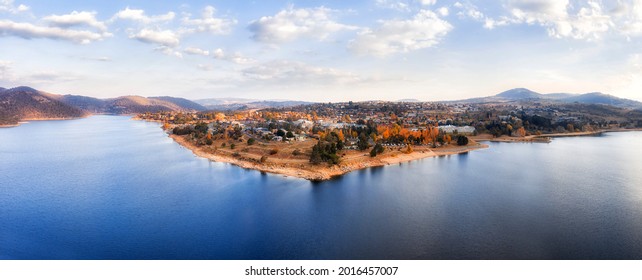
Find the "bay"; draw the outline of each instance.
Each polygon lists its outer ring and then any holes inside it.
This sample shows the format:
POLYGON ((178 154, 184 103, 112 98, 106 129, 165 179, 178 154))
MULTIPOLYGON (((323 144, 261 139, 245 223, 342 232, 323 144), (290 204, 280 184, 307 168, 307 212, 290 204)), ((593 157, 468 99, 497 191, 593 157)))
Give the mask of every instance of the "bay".
POLYGON ((258 172, 199 158, 167 137, 156 124, 118 116, 93 116, 83 119, 64 121, 40 121, 0 130, 0 259, 642 259, 642 132, 610 133, 593 137, 556 138, 552 143, 489 143, 491 148, 460 155, 426 159, 390 166, 360 170, 320 183, 258 172))

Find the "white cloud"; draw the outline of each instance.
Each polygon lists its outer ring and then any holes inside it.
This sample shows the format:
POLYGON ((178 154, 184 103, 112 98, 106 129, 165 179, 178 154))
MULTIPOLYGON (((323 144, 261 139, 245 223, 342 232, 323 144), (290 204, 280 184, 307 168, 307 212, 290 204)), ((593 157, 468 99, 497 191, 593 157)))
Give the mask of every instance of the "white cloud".
POLYGON ((146 24, 161 22, 167 22, 172 21, 175 17, 175 12, 169 12, 165 14, 158 15, 152 16, 147 16, 144 10, 140 9, 131 9, 127 6, 125 9, 118 12, 112 17, 110 21, 114 21, 119 19, 124 20, 129 20, 141 23, 146 24))
POLYGON ((437 1, 438 0, 419 0, 419 2, 423 5, 429 6, 431 5, 435 5, 437 1))
POLYGON ((184 50, 185 53, 192 55, 199 55, 209 57, 216 59, 221 60, 232 62, 238 64, 250 64, 256 62, 253 58, 246 57, 241 54, 237 52, 236 53, 228 54, 222 49, 218 48, 212 51, 205 50, 198 48, 193 47, 189 47, 184 50))
MULTIPOLYGON (((616 17, 620 17, 627 12, 629 6, 615 7, 610 14, 599 1, 574 2, 570 4, 569 0, 504 0, 504 14, 497 17, 491 17, 486 15, 469 2, 457 2, 453 6, 459 9, 458 15, 463 18, 470 18, 483 23, 484 28, 491 29, 501 26, 520 24, 537 25, 546 28, 548 35, 555 38, 571 38, 581 40, 595 40, 600 39, 606 34, 613 30, 617 26, 634 26, 630 24, 624 24, 618 23, 616 17)), ((638 0, 632 0, 637 3, 642 1, 638 0)), ((642 15, 639 20, 642 21, 642 15)))
POLYGON ((51 15, 43 18, 43 20, 51 26, 66 28, 76 26, 86 26, 93 27, 102 32, 106 32, 107 28, 106 24, 97 20, 96 17, 96 12, 92 12, 82 11, 81 12, 73 11, 72 13, 64 15, 51 15))
POLYGON ((449 15, 449 9, 446 7, 442 7, 438 9, 437 8, 437 13, 443 17, 445 17, 449 15))
POLYGON ((232 19, 218 18, 214 16, 216 12, 215 8, 211 6, 207 6, 203 11, 201 19, 190 19, 189 16, 183 19, 183 24, 189 28, 184 31, 188 33, 199 32, 206 32, 214 34, 226 34, 231 31, 231 27, 237 23, 236 20, 232 19))
POLYGON ((426 10, 421 10, 412 19, 406 20, 390 20, 380 21, 381 25, 376 30, 368 29, 359 33, 356 39, 350 42, 349 48, 353 51, 360 54, 369 54, 377 56, 385 56, 396 53, 402 53, 427 48, 438 44, 442 37, 452 30, 453 26, 433 12, 426 10))
POLYGON ((375 5, 381 8, 383 8, 390 9, 407 12, 411 10, 410 4, 406 2, 402 2, 397 0, 376 0, 375 5))
POLYGON ((431 6, 436 4, 437 0, 403 0, 405 1, 399 0, 376 0, 375 5, 380 8, 391 9, 404 12, 416 11, 423 6, 431 6))
POLYGON ((209 56, 210 52, 206 50, 203 50, 199 48, 191 47, 189 47, 184 49, 184 52, 188 54, 195 55, 209 56))
POLYGON ((222 60, 229 61, 238 64, 250 64, 255 62, 257 61, 251 58, 247 57, 246 57, 241 54, 237 52, 231 54, 227 54, 225 51, 220 48, 218 48, 212 52, 212 56, 217 59, 222 60))
POLYGON ((278 60, 242 70, 243 76, 249 80, 261 82, 272 83, 279 85, 292 84, 320 85, 353 83, 362 81, 360 77, 352 73, 332 68, 320 67, 313 66, 300 62, 282 60, 278 60))
POLYGON ((16 7, 14 3, 14 0, 0 0, 0 12, 7 12, 12 13, 14 14, 29 11, 30 7, 23 4, 20 4, 16 7))
POLYGON ((174 48, 162 45, 155 48, 154 47, 154 51, 160 52, 166 55, 170 56, 174 56, 178 58, 183 58, 183 56, 181 52, 174 49, 174 48))
POLYGON ((167 47, 174 47, 178 46, 180 42, 179 38, 177 34, 170 30, 154 30, 145 28, 139 31, 138 33, 130 35, 130 38, 138 40, 145 43, 151 43, 156 44, 167 47))
POLYGON ((71 41, 76 43, 87 44, 91 42, 101 40, 112 35, 108 33, 99 33, 83 30, 75 30, 65 29, 57 27, 39 26, 29 23, 21 23, 8 20, 0 20, 0 36, 17 36, 25 39, 44 38, 59 40, 71 41))
POLYGON ((254 40, 266 43, 281 43, 293 41, 303 37, 320 40, 324 40, 329 36, 334 33, 345 30, 354 30, 358 28, 346 25, 337 22, 332 18, 335 11, 324 7, 295 9, 292 6, 287 9, 281 11, 273 16, 266 16, 254 21, 249 24, 248 29, 253 33, 252 37, 254 40))
POLYGON ((480 21, 485 19, 486 18, 484 14, 480 11, 478 9, 476 6, 468 2, 467 2, 463 4, 460 2, 456 2, 453 6, 458 9, 461 10, 456 14, 461 18, 469 18, 480 21))

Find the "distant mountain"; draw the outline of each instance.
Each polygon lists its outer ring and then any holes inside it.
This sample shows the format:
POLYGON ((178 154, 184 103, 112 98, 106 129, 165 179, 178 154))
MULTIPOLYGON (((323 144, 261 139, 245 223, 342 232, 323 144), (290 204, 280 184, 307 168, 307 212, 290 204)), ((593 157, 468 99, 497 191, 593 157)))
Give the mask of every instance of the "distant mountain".
POLYGON ((545 98, 552 99, 564 99, 574 97, 579 95, 579 94, 561 93, 551 93, 543 95, 545 98))
POLYGON ((194 102, 207 107, 207 106, 220 105, 242 104, 254 102, 259 101, 258 99, 235 98, 231 97, 226 97, 224 98, 213 98, 194 100, 194 102))
POLYGON ((237 98, 212 98, 196 100, 194 101, 210 110, 221 110, 225 111, 253 109, 276 108, 288 107, 302 105, 313 104, 313 102, 282 100, 264 100, 237 98))
POLYGON ((495 95, 495 97, 504 99, 509 100, 517 100, 532 99, 536 99, 543 98, 543 95, 527 89, 523 88, 515 88, 517 89, 512 89, 495 95))
POLYGON ((531 101, 544 101, 553 102, 574 103, 595 104, 608 105, 617 107, 634 109, 635 108, 642 108, 642 103, 637 101, 620 98, 614 96, 601 93, 572 94, 568 93, 560 93, 542 94, 523 88, 516 88, 498 94, 493 96, 456 101, 454 102, 475 103, 510 102, 531 101))
POLYGON ((617 107, 630 108, 642 108, 642 103, 637 101, 615 97, 615 96, 605 94, 597 92, 592 93, 588 93, 571 97, 560 99, 565 102, 573 102, 591 104, 598 104, 609 105, 617 107))
POLYGON ((75 95, 53 95, 52 98, 56 98, 60 101, 69 105, 74 106, 91 113, 105 113, 107 106, 107 101, 100 99, 91 97, 75 95))
POLYGON ((166 96, 158 97, 127 96, 108 99, 100 99, 91 97, 75 95, 61 95, 43 92, 27 87, 17 87, 10 89, 0 88, 0 125, 6 125, 15 124, 22 120, 37 119, 52 119, 81 117, 93 113, 118 114, 133 114, 147 112, 172 111, 186 111, 190 112, 208 110, 203 106, 186 99, 166 96))
POLYGON ((16 124, 22 120, 49 119, 63 119, 81 117, 88 115, 88 112, 60 101, 52 97, 48 94, 28 87, 18 87, 10 89, 0 89, 0 125, 11 125, 16 124))
POLYGON ((410 103, 421 102, 420 100, 416 99, 399 99, 401 100, 397 100, 397 102, 403 102, 410 103))
POLYGON ((150 97, 150 99, 153 99, 165 101, 179 106, 184 109, 188 109, 196 111, 202 111, 207 110, 207 108, 195 102, 191 101, 187 99, 174 97, 166 96, 161 96, 159 97, 150 97))

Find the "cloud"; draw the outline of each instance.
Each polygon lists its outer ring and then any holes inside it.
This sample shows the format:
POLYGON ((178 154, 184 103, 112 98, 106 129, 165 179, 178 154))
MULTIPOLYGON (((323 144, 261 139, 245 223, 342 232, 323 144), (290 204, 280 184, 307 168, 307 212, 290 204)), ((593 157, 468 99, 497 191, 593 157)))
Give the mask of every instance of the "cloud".
POLYGON ((442 16, 443 17, 445 17, 449 15, 449 9, 446 7, 442 7, 436 10, 438 14, 442 16))
POLYGON ((155 23, 162 22, 167 22, 172 21, 175 17, 175 12, 169 12, 165 14, 158 15, 152 16, 147 16, 144 10, 140 9, 131 9, 127 6, 125 9, 118 12, 109 20, 112 22, 118 20, 128 20, 145 24, 155 23))
POLYGON ((600 39, 618 25, 613 16, 606 12, 601 3, 597 1, 576 2, 572 4, 567 0, 504 0, 504 14, 497 17, 489 17, 478 10, 475 6, 468 2, 462 3, 458 2, 453 6, 460 9, 459 16, 463 18, 467 17, 483 23, 485 28, 492 29, 501 26, 524 24, 531 25, 538 25, 546 28, 548 35, 555 38, 569 38, 590 41, 600 39))
POLYGON ((187 47, 189 48, 185 48, 184 51, 187 54, 196 55, 209 56, 210 52, 209 51, 200 49, 201 48, 187 47))
POLYGON ((329 36, 334 33, 345 30, 356 30, 356 27, 342 24, 333 20, 333 15, 335 11, 324 7, 295 9, 290 6, 287 10, 282 10, 273 16, 265 16, 253 21, 249 24, 248 29, 253 33, 252 39, 260 42, 276 44, 294 41, 300 38, 309 38, 319 40, 324 40, 329 36))
POLYGON ((396 53, 403 53, 426 48, 436 45, 445 35, 453 29, 453 26, 433 12, 428 10, 421 10, 412 19, 406 20, 388 20, 380 21, 380 26, 376 29, 367 29, 359 33, 356 39, 350 42, 349 49, 359 54, 368 54, 378 56, 385 56, 396 53))
POLYGON ((177 34, 170 30, 156 30, 148 29, 144 28, 137 33, 129 36, 131 38, 145 43, 149 43, 156 44, 167 47, 174 47, 179 46, 180 40, 177 34))
POLYGON ((183 54, 179 51, 178 51, 171 47, 161 45, 155 48, 154 47, 154 51, 160 52, 164 54, 169 56, 173 56, 179 58, 183 58, 183 54))
POLYGON ((82 11, 81 12, 73 11, 72 13, 64 15, 51 15, 43 18, 43 21, 47 22, 51 26, 65 28, 77 26, 86 26, 93 27, 102 32, 107 32, 107 27, 105 23, 101 22, 96 19, 96 12, 92 12, 82 11))
POLYGON ((320 67, 313 66, 300 62, 296 62, 284 60, 278 60, 245 69, 241 72, 246 79, 257 82, 268 83, 280 85, 289 84, 323 85, 334 84, 341 84, 361 82, 363 80, 358 76, 352 73, 332 68, 320 67))
POLYGON ((0 12, 7 12, 15 14, 28 11, 30 7, 23 4, 20 4, 16 7, 14 3, 14 0, 0 0, 0 12))
POLYGON ((229 61, 238 64, 249 64, 254 63, 257 61, 251 58, 247 57, 246 57, 241 54, 237 52, 236 53, 228 54, 220 48, 218 48, 212 52, 213 57, 217 59, 222 60, 229 61))
POLYGON ((375 5, 380 8, 391 9, 401 11, 406 11, 406 12, 411 10, 410 5, 409 3, 395 0, 375 0, 375 5))
POLYGON ((591 40, 599 39, 604 34, 609 31, 614 24, 611 17, 603 11, 602 7, 599 2, 591 1, 571 5, 568 0, 510 0, 507 5, 512 17, 512 21, 516 23, 537 24, 547 28, 548 33, 551 37, 562 38, 569 38, 591 40))
POLYGON ((246 57, 241 54, 237 52, 236 53, 228 54, 222 49, 218 48, 210 52, 210 51, 192 47, 188 47, 183 51, 187 54, 194 55, 198 55, 207 57, 211 57, 218 60, 222 60, 232 62, 238 64, 251 64, 257 61, 251 58, 246 57))
POLYGON ((233 19, 218 18, 214 16, 216 12, 215 8, 211 6, 208 6, 203 10, 201 19, 190 19, 189 16, 183 19, 183 25, 187 27, 185 30, 186 33, 203 32, 214 34, 226 34, 231 31, 231 27, 237 23, 237 21, 233 19))
POLYGON ((399 0, 376 0, 375 5, 380 8, 390 9, 399 11, 404 12, 416 11, 425 6, 431 6, 436 4, 437 0, 407 0, 403 1, 399 0))
POLYGON ((73 30, 56 27, 43 26, 39 26, 29 23, 21 23, 8 20, 0 20, 0 36, 17 36, 25 39, 44 38, 59 40, 69 41, 82 44, 86 44, 103 39, 112 35, 108 33, 99 33, 83 30, 73 30))

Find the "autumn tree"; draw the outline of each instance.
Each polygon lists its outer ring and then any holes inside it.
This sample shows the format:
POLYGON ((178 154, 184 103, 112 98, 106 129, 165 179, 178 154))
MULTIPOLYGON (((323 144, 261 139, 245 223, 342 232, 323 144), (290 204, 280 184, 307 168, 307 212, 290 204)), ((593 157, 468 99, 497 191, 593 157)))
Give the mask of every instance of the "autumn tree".
POLYGON ((518 128, 516 132, 516 136, 520 137, 524 137, 526 136, 526 132, 524 128, 525 127, 522 127, 518 128))

